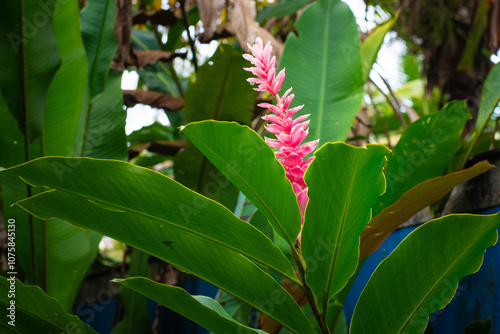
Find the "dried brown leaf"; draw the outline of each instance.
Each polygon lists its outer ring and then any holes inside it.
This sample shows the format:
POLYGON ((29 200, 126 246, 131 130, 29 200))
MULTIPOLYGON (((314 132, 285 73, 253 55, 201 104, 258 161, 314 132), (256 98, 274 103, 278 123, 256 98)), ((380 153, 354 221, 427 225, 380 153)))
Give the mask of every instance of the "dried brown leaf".
POLYGON ((176 111, 182 109, 184 105, 184 100, 173 96, 158 92, 154 91, 134 90, 123 90, 124 104, 128 107, 134 106, 138 103, 145 104, 155 108, 159 108, 170 111, 176 111))
POLYGON ((213 35, 216 30, 217 21, 219 18, 226 4, 225 0, 197 0, 198 9, 200 14, 200 19, 203 23, 204 33, 206 39, 210 39, 213 35))
POLYGON ((248 52, 247 48, 247 44, 253 44, 257 35, 259 24, 255 21, 256 13, 255 2, 248 0, 231 0, 232 7, 229 13, 229 18, 231 22, 231 25, 233 32, 237 37, 244 51, 248 52))
POLYGON ((133 65, 140 68, 157 63, 158 61, 167 62, 172 60, 177 57, 185 58, 187 53, 177 53, 165 51, 155 50, 134 50, 127 60, 127 65, 133 65))

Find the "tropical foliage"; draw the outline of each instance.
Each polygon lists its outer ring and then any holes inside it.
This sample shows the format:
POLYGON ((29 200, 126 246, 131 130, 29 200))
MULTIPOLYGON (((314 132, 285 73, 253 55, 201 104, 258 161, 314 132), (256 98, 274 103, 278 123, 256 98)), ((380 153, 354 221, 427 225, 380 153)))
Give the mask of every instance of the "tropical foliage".
MULTIPOLYGON (((493 168, 487 161, 466 165, 472 155, 497 147, 495 112, 500 100, 500 66, 488 62, 476 114, 463 100, 451 100, 445 88, 431 82, 432 75, 421 71, 423 50, 407 53, 402 64, 407 77, 395 91, 374 70, 381 45, 392 28, 409 40, 412 35, 401 31, 397 18, 407 18, 406 8, 393 12, 385 2, 376 27, 362 33, 349 6, 340 0, 284 0, 273 3, 257 0, 200 0, 190 5, 185 1, 133 1, 90 0, 77 2, 17 0, 7 2, 0 18, 0 175, 2 219, 7 231, 6 257, 0 281, 0 304, 15 316, 0 318, 2 333, 96 332, 71 312, 85 276, 110 260, 98 250, 103 235, 126 245, 121 268, 112 283, 122 288, 119 297, 126 314, 118 317, 113 333, 145 333, 152 331, 146 310, 148 297, 215 333, 376 333, 424 333, 428 317, 451 301, 460 279, 479 270, 485 250, 496 243, 500 215, 440 215, 447 196, 453 187, 493 168), (393 231, 418 212, 431 206, 436 218, 418 227, 378 266, 360 296, 351 323, 347 324, 341 307, 359 268, 393 231), (219 287, 218 298, 188 294, 186 290, 154 279, 147 269, 150 256, 219 287), (126 118, 136 104, 152 106, 168 117, 168 124, 156 122, 126 135, 126 118), (123 71, 138 73, 138 89, 121 90, 123 71), (206 45, 217 46, 209 58, 203 50, 206 45), (257 94, 245 80, 256 83, 257 94)), ((473 57, 469 52, 456 71, 473 57)), ((480 7, 485 16, 491 8, 480 7)))

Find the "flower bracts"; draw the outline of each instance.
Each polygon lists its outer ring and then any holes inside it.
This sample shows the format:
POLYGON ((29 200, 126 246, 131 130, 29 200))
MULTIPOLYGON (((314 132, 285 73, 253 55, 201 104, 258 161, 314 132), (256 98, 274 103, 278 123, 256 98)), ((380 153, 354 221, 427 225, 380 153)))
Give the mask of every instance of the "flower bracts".
POLYGON ((276 60, 274 56, 271 58, 272 47, 269 42, 264 47, 262 39, 258 38, 253 46, 248 45, 252 55, 248 54, 242 55, 245 59, 251 62, 254 67, 244 69, 251 72, 257 77, 246 79, 253 84, 258 84, 257 91, 269 92, 276 98, 276 106, 265 102, 258 105, 273 112, 261 118, 271 123, 265 127, 268 132, 275 134, 276 139, 264 138, 270 147, 278 149, 275 154, 278 159, 284 167, 287 177, 291 183, 299 204, 303 223, 304 210, 308 201, 307 187, 304 181, 304 172, 313 158, 303 159, 314 150, 319 140, 308 142, 301 144, 308 134, 309 115, 298 116, 295 120, 291 117, 304 106, 289 108, 295 94, 291 94, 292 88, 288 89, 282 97, 278 95, 285 77, 285 68, 276 75, 276 60))

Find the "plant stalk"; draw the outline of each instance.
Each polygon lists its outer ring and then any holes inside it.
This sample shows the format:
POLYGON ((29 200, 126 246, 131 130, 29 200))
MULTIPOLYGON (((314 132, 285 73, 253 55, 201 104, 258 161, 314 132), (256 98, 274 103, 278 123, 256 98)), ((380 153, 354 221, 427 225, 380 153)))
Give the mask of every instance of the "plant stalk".
POLYGON ((302 284, 304 293, 307 299, 315 317, 320 327, 323 334, 331 334, 330 330, 326 324, 324 314, 322 314, 317 304, 317 302, 312 291, 305 281, 305 268, 306 266, 304 261, 301 256, 294 247, 291 247, 291 253, 295 263, 298 269, 299 274, 298 277, 302 284))

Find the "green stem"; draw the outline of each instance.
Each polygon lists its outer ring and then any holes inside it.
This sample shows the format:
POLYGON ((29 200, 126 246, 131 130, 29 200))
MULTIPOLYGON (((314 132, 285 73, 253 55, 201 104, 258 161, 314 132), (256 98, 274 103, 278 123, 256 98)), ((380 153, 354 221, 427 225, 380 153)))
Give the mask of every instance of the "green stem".
POLYGON ((298 277, 302 284, 303 290, 315 317, 323 333, 324 334, 331 334, 331 333, 326 323, 324 315, 327 313, 322 314, 319 308, 315 297, 310 287, 306 284, 305 277, 305 269, 306 265, 304 261, 301 256, 294 247, 291 247, 291 253, 295 263, 298 269, 299 274, 298 277))

